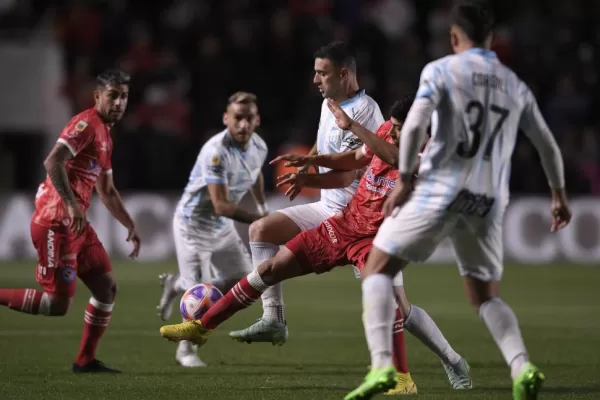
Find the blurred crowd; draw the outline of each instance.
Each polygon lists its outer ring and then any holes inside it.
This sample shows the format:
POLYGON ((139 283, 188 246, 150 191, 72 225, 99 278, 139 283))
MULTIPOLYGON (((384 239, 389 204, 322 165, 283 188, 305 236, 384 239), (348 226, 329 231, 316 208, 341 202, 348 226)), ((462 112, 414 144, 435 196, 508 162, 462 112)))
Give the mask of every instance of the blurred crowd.
MULTIPOLYGON (((44 20, 51 19, 55 36, 64 48, 67 77, 60 95, 69 97, 74 113, 92 105, 93 76, 105 67, 120 66, 134 75, 128 115, 116 130, 114 160, 117 184, 124 190, 181 190, 202 143, 222 129, 222 114, 226 98, 236 90, 256 92, 263 121, 259 131, 270 146, 271 157, 295 145, 311 146, 315 139, 322 98, 312 83, 313 51, 335 38, 347 41, 355 45, 361 86, 378 101, 385 114, 395 98, 415 91, 421 69, 430 60, 448 54, 448 15, 452 1, 418 0, 158 0, 152 2, 137 0, 56 1, 46 0, 0 0, 0 28, 2 37, 21 41, 44 20)), ((541 108, 562 149, 565 160, 569 190, 575 194, 600 194, 600 114, 593 112, 600 108, 600 24, 600 2, 592 0, 497 0, 498 27, 494 48, 502 60, 533 88, 541 108)), ((515 150, 511 182, 514 193, 546 194, 548 189, 536 153, 527 139, 521 139, 515 150)), ((267 186, 273 188, 273 173, 267 166, 267 186)))

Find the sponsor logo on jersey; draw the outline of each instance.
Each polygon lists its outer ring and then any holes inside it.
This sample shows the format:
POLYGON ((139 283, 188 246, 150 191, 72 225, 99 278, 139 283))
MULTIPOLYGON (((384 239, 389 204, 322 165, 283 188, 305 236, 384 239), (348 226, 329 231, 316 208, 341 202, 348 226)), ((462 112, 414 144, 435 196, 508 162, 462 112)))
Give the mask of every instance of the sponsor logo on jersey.
POLYGON ((342 143, 344 148, 345 147, 351 149, 356 149, 362 145, 363 143, 358 137, 352 136, 349 137, 345 138, 342 143))
POLYGON ((324 222, 323 220, 324 226, 325 226, 329 237, 332 244, 338 243, 338 239, 332 226, 329 221, 325 220, 324 222))

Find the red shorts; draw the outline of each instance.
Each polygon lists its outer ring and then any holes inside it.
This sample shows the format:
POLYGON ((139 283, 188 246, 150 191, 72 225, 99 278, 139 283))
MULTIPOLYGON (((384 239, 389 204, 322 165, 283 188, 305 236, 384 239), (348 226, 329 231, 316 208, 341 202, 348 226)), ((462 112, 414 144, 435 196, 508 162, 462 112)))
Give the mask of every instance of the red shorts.
POLYGON ((296 256, 300 263, 311 266, 313 272, 317 274, 327 272, 338 266, 353 264, 361 271, 366 263, 368 255, 371 250, 375 234, 369 234, 361 233, 342 216, 334 216, 324 221, 315 228, 301 233, 284 245, 296 256))
POLYGON ((67 227, 53 228, 45 227, 31 221, 31 237, 38 254, 38 266, 36 270, 36 279, 46 292, 71 297, 75 294, 76 278, 105 273, 111 271, 112 267, 108 256, 94 229, 88 224, 82 234, 78 237, 69 231, 67 227))

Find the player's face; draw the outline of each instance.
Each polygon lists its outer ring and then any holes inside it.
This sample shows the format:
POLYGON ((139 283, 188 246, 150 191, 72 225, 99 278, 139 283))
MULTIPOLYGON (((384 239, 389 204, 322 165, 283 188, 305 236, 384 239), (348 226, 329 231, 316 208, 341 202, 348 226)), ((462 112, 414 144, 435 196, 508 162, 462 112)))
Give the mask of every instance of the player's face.
POLYGON ((259 126, 260 120, 257 107, 255 104, 240 104, 234 103, 229 105, 223 116, 223 122, 226 126, 230 134, 239 144, 244 145, 249 141, 255 129, 259 126))
POLYGON ((129 87, 126 85, 111 85, 109 84, 100 89, 97 89, 94 93, 96 108, 108 123, 114 123, 120 120, 123 116, 128 103, 129 93, 129 87))
POLYGON ((390 136, 392 137, 394 144, 394 145, 399 146, 399 141, 401 130, 402 130, 403 122, 393 117, 391 117, 392 128, 390 132, 390 136))
POLYGON ((318 88, 324 98, 335 98, 341 92, 341 81, 344 75, 344 69, 337 68, 329 59, 317 58, 315 59, 314 68, 315 74, 313 80, 313 82, 318 88))

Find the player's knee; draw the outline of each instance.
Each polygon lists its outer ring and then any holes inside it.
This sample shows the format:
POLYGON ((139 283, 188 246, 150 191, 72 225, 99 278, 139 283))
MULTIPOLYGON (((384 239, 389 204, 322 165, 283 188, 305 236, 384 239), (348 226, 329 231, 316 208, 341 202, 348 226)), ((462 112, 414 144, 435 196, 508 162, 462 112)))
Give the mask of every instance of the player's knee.
POLYGON ((267 218, 262 218, 256 221, 255 221, 250 225, 249 230, 249 237, 250 241, 257 242, 266 241, 269 233, 268 231, 269 222, 268 224, 267 218))
POLYGON ((62 316, 66 315, 69 311, 73 303, 73 297, 61 296, 53 295, 50 300, 50 311, 49 316, 62 316))

